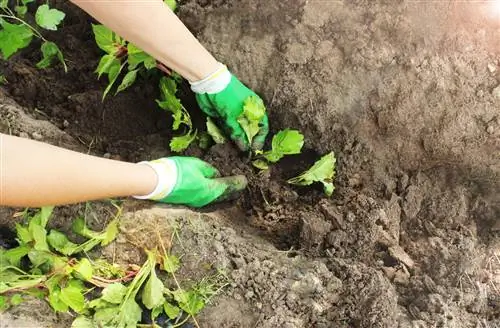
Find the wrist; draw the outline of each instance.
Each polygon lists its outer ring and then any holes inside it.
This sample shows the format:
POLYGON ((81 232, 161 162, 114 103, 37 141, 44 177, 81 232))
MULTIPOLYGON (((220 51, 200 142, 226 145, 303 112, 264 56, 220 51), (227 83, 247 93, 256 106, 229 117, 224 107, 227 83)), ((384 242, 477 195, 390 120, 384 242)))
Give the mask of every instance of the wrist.
POLYGON ((203 93, 212 94, 218 93, 225 89, 229 84, 231 80, 231 74, 225 65, 219 62, 217 68, 204 78, 198 81, 190 82, 192 91, 199 94, 205 94, 203 93))
POLYGON ((177 167, 174 161, 170 159, 166 158, 162 158, 154 161, 146 162, 141 162, 137 164, 149 169, 150 173, 152 171, 156 178, 156 184, 150 189, 151 191, 147 194, 138 195, 132 196, 137 199, 141 199, 160 200, 168 196, 173 190, 177 182, 177 167))

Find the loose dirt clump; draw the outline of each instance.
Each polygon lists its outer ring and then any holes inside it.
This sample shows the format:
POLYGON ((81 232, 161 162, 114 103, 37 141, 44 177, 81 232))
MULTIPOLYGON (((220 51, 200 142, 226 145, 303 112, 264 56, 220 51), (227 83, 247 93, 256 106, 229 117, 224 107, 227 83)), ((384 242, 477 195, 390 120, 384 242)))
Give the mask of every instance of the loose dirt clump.
MULTIPOLYGON (((299 129, 305 136, 305 152, 283 160, 267 172, 259 173, 230 144, 218 145, 206 151, 193 146, 186 154, 212 162, 224 174, 245 174, 250 182, 248 190, 237 200, 195 212, 158 207, 150 209, 126 201, 120 240, 105 251, 105 255, 127 262, 140 261, 147 236, 155 236, 160 225, 162 239, 169 239, 173 230, 179 231, 179 240, 173 239, 172 251, 183 255, 181 277, 193 281, 220 269, 226 272, 232 284, 199 317, 203 327, 500 327, 500 118, 499 114, 500 54, 499 21, 491 17, 490 3, 433 3, 394 1, 280 1, 242 0, 236 4, 229 1, 185 0, 180 7, 180 16, 209 50, 247 84, 262 95, 268 106, 272 132, 288 127, 299 129), (324 153, 334 150, 338 159, 335 196, 328 200, 316 186, 296 189, 285 182, 308 167, 324 153)), ((6 65, 7 97, 0 102, 1 132, 33 138, 48 135, 47 142, 134 162, 168 155, 169 134, 167 116, 155 108, 156 80, 147 80, 115 97, 100 102, 103 85, 95 80, 94 70, 100 53, 90 39, 89 18, 69 4, 59 3, 69 12, 61 47, 69 60, 70 72, 65 76, 58 67, 41 72, 33 68, 34 55, 28 50, 6 65), (40 130, 47 119, 60 128, 51 133, 40 130), (13 104, 11 97, 24 107, 13 104)), ((191 99, 193 118, 200 114, 191 99)), ((188 100, 188 89, 181 95, 188 100)))

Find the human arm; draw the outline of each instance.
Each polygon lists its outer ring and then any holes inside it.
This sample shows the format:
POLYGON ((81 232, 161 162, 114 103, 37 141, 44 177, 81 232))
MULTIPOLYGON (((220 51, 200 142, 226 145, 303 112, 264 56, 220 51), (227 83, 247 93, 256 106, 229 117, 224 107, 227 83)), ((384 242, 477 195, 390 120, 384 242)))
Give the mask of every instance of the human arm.
POLYGON ((22 207, 37 207, 47 205, 58 205, 98 199, 134 195, 144 195, 149 193, 156 187, 157 177, 154 171, 148 166, 100 158, 60 148, 36 141, 0 134, 0 205, 22 207))
POLYGON ((185 157, 174 157, 136 164, 100 158, 68 150, 31 140, 0 134, 0 206, 31 207, 66 204, 106 198, 139 195, 147 195, 140 199, 151 199, 166 203, 183 204, 195 207, 200 207, 215 201, 223 200, 244 189, 247 182, 243 176, 216 178, 218 171, 207 163, 195 158, 185 157))
POLYGON ((191 82, 201 80, 218 69, 219 63, 200 43, 187 28, 162 0, 137 0, 133 1, 121 0, 105 1, 73 0, 71 1, 119 35, 133 43, 162 63, 171 68, 191 82))
POLYGON ((162 63, 171 68, 188 80, 197 96, 197 100, 202 110, 217 121, 241 150, 247 151, 251 148, 255 149, 261 149, 268 133, 268 120, 266 116, 261 120, 259 133, 250 144, 238 120, 243 110, 244 101, 250 96, 258 97, 255 93, 243 84, 209 53, 191 33, 187 28, 162 0, 138 0, 134 1, 122 0, 102 1, 80 0, 71 1, 118 34, 148 53, 162 63))

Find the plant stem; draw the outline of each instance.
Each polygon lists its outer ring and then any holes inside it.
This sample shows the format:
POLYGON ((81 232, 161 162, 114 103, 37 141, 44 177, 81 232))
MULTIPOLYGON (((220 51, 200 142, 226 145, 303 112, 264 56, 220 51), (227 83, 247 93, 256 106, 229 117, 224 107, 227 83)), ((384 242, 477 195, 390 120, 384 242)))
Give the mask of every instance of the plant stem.
POLYGON ((19 22, 28 27, 34 32, 37 37, 44 41, 48 41, 40 34, 40 32, 22 19, 19 18, 13 15, 8 15, 0 14, 0 18, 8 18, 19 21, 19 22))

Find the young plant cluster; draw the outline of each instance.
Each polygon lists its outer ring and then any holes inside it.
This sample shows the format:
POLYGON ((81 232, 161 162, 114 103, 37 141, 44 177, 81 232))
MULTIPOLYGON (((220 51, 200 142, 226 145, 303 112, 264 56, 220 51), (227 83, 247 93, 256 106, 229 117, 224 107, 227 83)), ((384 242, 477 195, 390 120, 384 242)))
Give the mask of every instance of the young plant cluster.
POLYGON ((171 327, 179 327, 200 312, 208 301, 223 285, 222 281, 203 280, 190 289, 181 288, 175 275, 180 266, 179 258, 169 253, 161 242, 161 251, 155 250, 147 251, 147 260, 141 267, 134 265, 124 268, 101 259, 90 259, 83 256, 95 247, 107 245, 115 239, 118 232, 118 217, 121 210, 102 232, 97 232, 88 228, 83 217, 73 221, 72 231, 88 240, 81 244, 72 243, 62 232, 53 229, 47 232, 47 224, 52 212, 52 207, 45 207, 32 216, 28 211, 22 213, 27 223, 16 227, 19 246, 8 250, 0 248, 0 312, 24 302, 28 297, 35 297, 46 300, 56 312, 73 312, 78 314, 71 328, 125 328, 140 327, 143 320, 148 323, 147 327, 160 327, 154 323, 161 317, 171 327), (157 274, 157 266, 159 271, 172 276, 175 282, 175 288, 167 288, 157 274))
MULTIPOLYGON (((256 151, 254 155, 256 156, 252 163, 257 168, 263 170, 269 169, 269 165, 276 163, 286 155, 300 154, 304 143, 304 136, 297 130, 286 129, 279 132, 273 136, 270 150, 264 151, 256 151)), ((317 161, 311 168, 294 178, 289 179, 287 182, 291 184, 305 186, 317 182, 322 183, 324 191, 327 196, 332 196, 334 189, 334 182, 336 159, 333 152, 330 152, 317 161)), ((243 111, 238 121, 244 130, 250 145, 259 130, 259 125, 265 114, 265 108, 261 99, 253 96, 251 96, 245 100, 243 111)))
POLYGON ((49 7, 48 3, 36 7, 35 15, 29 15, 28 8, 30 5, 35 8, 35 0, 16 0, 14 6, 9 6, 9 0, 0 0, 0 52, 5 61, 20 50, 27 47, 34 39, 38 39, 42 42, 40 48, 42 55, 42 59, 35 65, 41 69, 46 68, 50 66, 55 59, 59 60, 62 64, 66 72, 68 70, 62 53, 57 45, 53 42, 48 40, 42 35, 41 31, 44 30, 56 31, 66 15, 62 11, 49 7))

